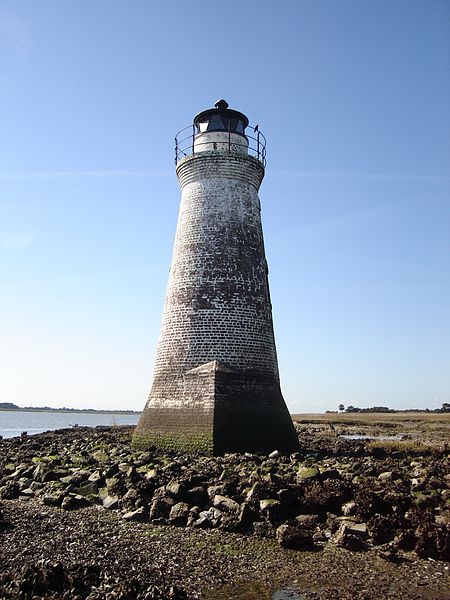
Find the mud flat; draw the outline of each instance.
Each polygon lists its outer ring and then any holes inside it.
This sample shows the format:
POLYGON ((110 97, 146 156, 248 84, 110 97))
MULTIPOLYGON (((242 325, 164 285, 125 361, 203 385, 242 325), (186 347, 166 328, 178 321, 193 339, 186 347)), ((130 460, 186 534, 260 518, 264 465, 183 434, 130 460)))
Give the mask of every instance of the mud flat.
POLYGON ((286 457, 274 452, 269 456, 232 454, 213 458, 156 451, 142 452, 130 448, 131 427, 80 428, 0 441, 0 598, 179 599, 336 599, 421 598, 445 600, 450 597, 449 559, 450 555, 450 484, 448 448, 450 422, 445 414, 435 421, 375 419, 375 414, 336 422, 341 415, 295 415, 301 445, 300 452, 286 457), (376 439, 343 439, 344 434, 376 439), (379 439, 395 436, 395 440, 379 439))

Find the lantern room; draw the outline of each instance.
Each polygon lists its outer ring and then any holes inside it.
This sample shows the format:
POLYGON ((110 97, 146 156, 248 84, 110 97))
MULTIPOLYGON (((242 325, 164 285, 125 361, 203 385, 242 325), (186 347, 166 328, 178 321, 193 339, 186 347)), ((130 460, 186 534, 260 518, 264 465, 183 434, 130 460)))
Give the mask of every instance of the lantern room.
POLYGON ((245 135, 245 129, 249 123, 248 118, 242 113, 228 108, 229 106, 225 100, 221 99, 215 103, 215 108, 210 109, 200 112, 194 119, 194 124, 196 128, 196 133, 199 134, 210 132, 227 132, 235 134, 245 135))
POLYGON ((245 130, 249 122, 247 117, 243 114, 239 112, 228 108, 228 103, 223 99, 216 102, 215 107, 201 112, 194 119, 194 153, 209 152, 234 152, 240 154, 248 154, 248 140, 245 134, 245 130))
POLYGON ((202 111, 195 116, 191 125, 180 130, 175 136, 175 163, 177 164, 186 157, 196 154, 208 152, 223 154, 235 153, 254 156, 265 166, 266 160, 266 141, 258 126, 251 126, 247 117, 243 113, 229 108, 228 104, 223 98, 215 102, 215 107, 202 111))

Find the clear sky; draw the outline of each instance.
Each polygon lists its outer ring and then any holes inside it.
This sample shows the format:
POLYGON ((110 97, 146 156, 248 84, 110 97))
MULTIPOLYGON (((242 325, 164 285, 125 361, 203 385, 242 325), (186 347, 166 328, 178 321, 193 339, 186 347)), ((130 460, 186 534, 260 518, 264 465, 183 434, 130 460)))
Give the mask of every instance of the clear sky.
POLYGON ((191 123, 193 116, 222 97, 256 123, 268 138, 268 165, 260 193, 283 394, 292 412, 334 410, 340 405, 435 408, 450 400, 449 242, 450 4, 447 0, 306 0, 150 1, 0 0, 0 401, 28 405, 142 409, 149 390, 180 198, 173 162, 173 138, 177 130, 191 123))

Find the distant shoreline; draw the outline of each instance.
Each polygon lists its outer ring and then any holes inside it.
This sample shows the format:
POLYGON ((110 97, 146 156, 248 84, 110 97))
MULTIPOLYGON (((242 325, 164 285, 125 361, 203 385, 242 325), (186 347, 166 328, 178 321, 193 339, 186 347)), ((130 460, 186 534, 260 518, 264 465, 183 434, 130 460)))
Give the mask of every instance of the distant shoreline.
POLYGON ((141 411, 125 410, 110 410, 88 409, 53 408, 41 407, 28 407, 24 408, 16 407, 0 407, 0 412, 39 412, 62 413, 92 414, 110 414, 133 415, 137 415, 141 414, 141 411))

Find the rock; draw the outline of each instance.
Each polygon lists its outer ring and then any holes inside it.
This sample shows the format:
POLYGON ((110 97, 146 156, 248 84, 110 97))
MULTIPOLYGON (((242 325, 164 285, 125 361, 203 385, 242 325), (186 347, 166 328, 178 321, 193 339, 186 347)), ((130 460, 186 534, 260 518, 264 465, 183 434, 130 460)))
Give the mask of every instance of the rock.
POLYGON ((45 484, 39 483, 41 482, 32 481, 29 487, 35 492, 36 492, 39 490, 43 489, 44 485, 45 484))
POLYGON ((356 510, 356 505, 354 501, 350 501, 342 505, 341 510, 343 515, 346 516, 351 516, 355 514, 356 510))
POLYGON ((261 512, 267 519, 272 525, 280 525, 284 521, 286 517, 285 513, 285 509, 279 500, 269 499, 264 499, 259 502, 261 512))
POLYGON ((280 452, 277 450, 275 450, 268 455, 268 456, 270 459, 277 458, 280 456, 280 452))
POLYGON ((77 493, 83 496, 97 495, 98 493, 98 487, 96 482, 90 481, 88 482, 82 483, 79 488, 76 489, 76 493, 77 493))
POLYGON ((4 486, 0 488, 0 497, 6 500, 10 500, 18 498, 20 494, 20 487, 18 483, 12 481, 8 481, 4 486))
POLYGON ((119 466, 119 472, 123 473, 125 476, 133 481, 137 478, 137 473, 136 468, 128 463, 120 463, 119 466))
POLYGON ((368 521, 368 529, 370 534, 371 540, 374 545, 379 545, 388 543, 394 538, 397 528, 398 523, 395 522, 395 518, 391 516, 377 515, 372 516, 368 521))
POLYGON ((277 492, 278 497, 281 503, 286 506, 294 506, 298 499, 298 494, 295 489, 289 488, 283 488, 277 492))
POLYGON ((221 512, 217 509, 213 507, 208 510, 200 512, 197 520, 193 524, 194 527, 205 528, 217 527, 220 523, 221 512))
POLYGON ((186 525, 190 511, 189 503, 180 502, 174 505, 173 505, 170 511, 169 518, 169 523, 176 525, 186 525))
POLYGON ((347 527, 348 531, 354 535, 357 535, 363 539, 367 538, 368 534, 368 530, 367 525, 366 523, 356 523, 352 524, 347 524, 347 527))
POLYGON ((145 479, 149 480, 150 481, 156 478, 157 477, 157 473, 156 469, 151 469, 145 473, 145 479))
POLYGON ((406 530, 402 531, 394 538, 394 541, 400 550, 413 551, 418 541, 415 533, 411 528, 406 530))
POLYGON ((393 475, 392 471, 385 471, 387 472, 383 472, 378 475, 378 480, 384 482, 392 480, 392 475, 393 475))
POLYGON ((109 494, 108 490, 106 487, 98 489, 98 493, 99 497, 102 502, 109 494))
POLYGON ((326 545, 331 537, 331 533, 329 529, 327 529, 325 525, 321 526, 323 527, 319 526, 312 532, 313 543, 323 547, 326 545))
POLYGON ((45 465, 43 463, 39 463, 35 469, 33 473, 32 478, 36 481, 44 483, 46 482, 58 480, 60 476, 64 476, 65 471, 58 473, 50 469, 45 465))
POLYGON ((17 482, 19 485, 21 491, 30 487, 30 486, 33 482, 33 480, 29 478, 23 477, 21 477, 17 482))
POLYGON ((261 511, 267 511, 272 509, 281 507, 281 504, 279 500, 268 498, 269 499, 264 499, 260 501, 259 506, 261 511))
POLYGON ((65 510, 73 510, 81 508, 87 506, 88 503, 84 497, 79 495, 71 495, 64 497, 61 504, 61 508, 65 510))
POLYGON ((450 525, 438 525, 434 523, 429 523, 419 529, 417 533, 418 539, 415 548, 417 555, 421 558, 431 558, 431 559, 448 561, 450 556, 450 525))
POLYGON ((450 515, 448 514, 443 514, 441 515, 436 515, 435 520, 436 524, 439 525, 447 526, 450 525, 450 515))
POLYGON ((366 486, 363 485, 357 489, 354 495, 354 499, 356 506, 355 513, 361 521, 365 521, 376 514, 388 514, 392 507, 379 495, 372 492, 366 489, 366 486))
POLYGON ((176 503, 170 498, 166 498, 154 498, 151 505, 150 512, 150 520, 161 519, 166 519, 169 517, 172 506, 176 503))
POLYGON ((53 562, 49 560, 40 560, 35 563, 30 564, 22 570, 19 582, 20 596, 30 598, 75 598, 80 599, 96 589, 101 583, 102 578, 101 567, 97 565, 82 565, 78 564, 65 566, 60 562, 53 562))
POLYGON ((267 484, 269 488, 274 489, 272 488, 276 487, 278 488, 283 486, 284 482, 282 478, 272 472, 268 472, 262 476, 262 481, 267 484))
POLYGON ((255 519, 255 514, 247 502, 245 502, 240 505, 240 511, 238 517, 238 523, 242 529, 250 528, 255 519))
POLYGON ((331 479, 342 479, 341 475, 337 469, 326 469, 320 472, 320 479, 324 480, 331 479))
POLYGON ((105 471, 104 476, 107 479, 109 479, 115 476, 119 471, 119 465, 116 463, 114 463, 105 471))
POLYGON ((312 514, 306 515, 299 515, 295 518, 295 522, 300 526, 305 529, 313 530, 318 526, 319 519, 318 515, 312 514))
POLYGON ((219 495, 225 495, 226 493, 226 484, 222 484, 220 485, 216 485, 208 487, 207 490, 208 496, 211 501, 213 500, 214 496, 219 495))
POLYGON ((341 524, 337 532, 334 536, 333 540, 336 544, 349 550, 358 551, 365 550, 367 547, 365 540, 367 536, 367 527, 365 523, 359 524, 341 523, 341 524))
POLYGON ((114 509, 118 508, 119 500, 120 500, 119 496, 115 495, 109 495, 103 499, 102 503, 104 508, 107 509, 114 509))
POLYGON ((318 478, 319 474, 319 470, 315 467, 309 467, 300 465, 298 469, 297 474, 297 480, 300 482, 305 480, 309 480, 318 478))
POLYGON ((415 502, 420 509, 425 510, 429 508, 433 507, 433 502, 430 496, 427 494, 419 492, 415 492, 414 494, 415 498, 415 502))
POLYGON ((274 532, 270 524, 271 523, 258 521, 253 523, 253 527, 254 535, 258 537, 273 537, 274 533, 274 532))
POLYGON ((103 482, 103 478, 99 470, 96 470, 89 476, 88 480, 91 482, 92 482, 99 484, 102 480, 103 482))
POLYGON ((147 515, 143 507, 141 507, 137 509, 136 510, 127 512, 122 515, 122 519, 126 521, 139 521, 141 522, 146 520, 147 516, 147 515))
POLYGON ((276 537, 278 542, 283 548, 298 549, 311 548, 313 545, 313 533, 311 529, 302 526, 298 521, 284 523, 276 529, 276 537))
POLYGON ((248 490, 246 495, 246 499, 248 502, 257 501, 259 502, 264 496, 265 493, 267 493, 265 488, 258 482, 257 482, 248 490))
POLYGON ((134 508, 140 496, 137 490, 133 488, 130 488, 123 497, 122 500, 122 506, 125 508, 134 508))
POLYGON ((48 506, 60 506, 65 497, 65 493, 61 491, 62 492, 57 492, 50 494, 45 494, 41 497, 41 501, 43 505, 48 506))
POLYGON ((445 489, 441 491, 441 496, 444 503, 449 503, 450 505, 450 489, 445 489))
POLYGON ((106 488, 109 490, 117 488, 120 482, 120 479, 117 477, 114 477, 110 478, 106 478, 105 485, 106 483, 106 488))
POLYGON ((189 527, 193 526, 195 522, 199 517, 200 509, 198 506, 195 506, 190 509, 187 521, 186 526, 189 527))
POLYGON ((59 478, 60 482, 66 485, 79 485, 81 482, 80 478, 76 475, 72 474, 71 475, 67 475, 59 478))
POLYGON ((202 487, 198 486, 191 489, 187 490, 185 494, 185 498, 188 503, 192 505, 201 507, 205 505, 209 501, 209 497, 207 491, 202 487))
POLYGON ((328 479, 324 481, 310 480, 305 483, 302 501, 306 511, 317 512, 331 512, 335 514, 341 513, 341 505, 351 497, 351 490, 345 482, 337 479, 328 479))
POLYGON ((23 477, 32 478, 34 472, 36 467, 34 466, 29 466, 25 464, 20 464, 14 471, 11 475, 11 478, 16 479, 20 477, 23 477))
POLYGON ((48 470, 48 469, 43 463, 39 463, 35 468, 32 474, 32 479, 37 481, 41 481, 42 483, 42 478, 44 475, 48 470))
POLYGON ((97 451, 92 452, 92 456, 96 462, 100 463, 104 463, 108 461, 108 454, 102 450, 95 450, 97 451))
POLYGON ((236 502, 230 498, 220 495, 215 495, 213 499, 213 506, 218 509, 224 511, 235 513, 239 513, 240 509, 240 504, 236 502))
POLYGON ((184 494, 185 490, 185 486, 182 484, 176 481, 170 481, 165 487, 165 488, 167 492, 173 499, 177 500, 181 500, 184 494))

